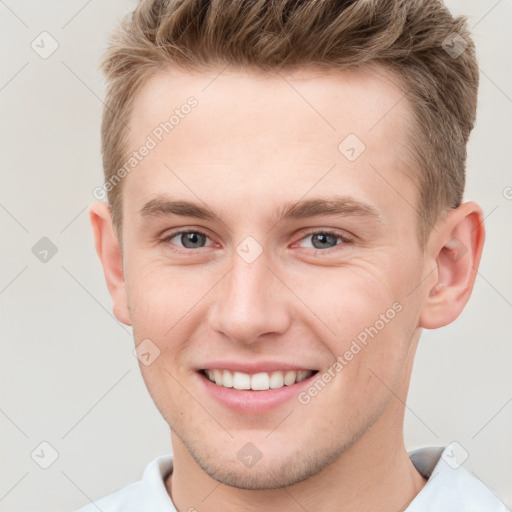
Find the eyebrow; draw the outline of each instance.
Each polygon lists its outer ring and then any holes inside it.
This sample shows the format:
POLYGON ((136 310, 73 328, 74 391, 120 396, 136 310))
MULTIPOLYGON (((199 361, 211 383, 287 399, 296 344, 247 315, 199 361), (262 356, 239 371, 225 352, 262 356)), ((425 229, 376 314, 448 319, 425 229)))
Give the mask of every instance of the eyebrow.
MULTIPOLYGON (((356 216, 369 217, 378 220, 382 220, 382 214, 374 207, 366 203, 360 202, 349 196, 334 196, 329 198, 316 198, 286 203, 275 211, 272 218, 276 223, 282 220, 297 219, 304 219, 317 216, 356 216)), ((189 217, 216 222, 223 222, 219 215, 207 206, 185 200, 175 200, 166 196, 160 196, 150 200, 139 210, 139 214, 144 218, 172 216, 170 215, 189 217)))

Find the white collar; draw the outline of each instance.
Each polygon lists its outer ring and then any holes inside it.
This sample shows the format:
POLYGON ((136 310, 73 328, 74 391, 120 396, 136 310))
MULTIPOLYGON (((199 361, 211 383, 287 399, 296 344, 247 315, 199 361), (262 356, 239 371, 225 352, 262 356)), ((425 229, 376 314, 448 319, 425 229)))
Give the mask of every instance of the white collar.
MULTIPOLYGON (((425 486, 409 505, 405 512, 475 512, 505 512, 509 510, 498 497, 478 479, 474 477, 464 468, 458 465, 454 457, 454 448, 451 444, 445 447, 425 447, 409 452, 409 456, 416 469, 428 480, 425 486)), ((172 454, 160 456, 150 462, 144 471, 137 494, 140 498, 141 510, 150 510, 154 512, 175 512, 176 510, 167 492, 165 481, 172 470, 173 465, 172 454)))

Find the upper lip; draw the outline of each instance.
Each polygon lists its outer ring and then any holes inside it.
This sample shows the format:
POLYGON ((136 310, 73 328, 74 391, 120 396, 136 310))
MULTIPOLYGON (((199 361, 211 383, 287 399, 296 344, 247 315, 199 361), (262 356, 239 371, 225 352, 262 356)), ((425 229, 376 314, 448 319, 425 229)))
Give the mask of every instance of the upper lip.
POLYGON ((294 371, 307 370, 316 371, 316 368, 305 365, 273 361, 251 362, 221 361, 208 361, 198 369, 201 370, 224 370, 235 371, 249 374, 253 374, 263 372, 270 372, 282 370, 287 371, 294 371))

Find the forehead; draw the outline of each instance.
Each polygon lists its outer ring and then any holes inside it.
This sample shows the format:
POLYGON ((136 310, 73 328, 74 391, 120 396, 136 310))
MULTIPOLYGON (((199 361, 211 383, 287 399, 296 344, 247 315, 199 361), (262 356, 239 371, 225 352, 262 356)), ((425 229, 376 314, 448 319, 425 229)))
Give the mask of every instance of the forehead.
MULTIPOLYGON (((379 137, 389 125, 409 121, 409 109, 403 93, 397 86, 398 80, 392 73, 376 66, 357 70, 321 70, 313 68, 305 68, 286 73, 265 73, 255 70, 235 70, 228 68, 189 72, 170 67, 151 76, 136 95, 132 111, 130 125, 136 130, 131 132, 130 142, 136 144, 136 138, 140 131, 148 134, 160 123, 169 119, 173 112, 181 109, 191 97, 196 98, 199 108, 195 108, 192 120, 175 129, 173 135, 176 141, 181 131, 185 137, 183 125, 189 125, 199 137, 204 134, 203 141, 211 141, 222 137, 223 132, 236 126, 242 136, 258 131, 258 136, 266 135, 273 140, 273 135, 283 129, 290 130, 296 141, 300 143, 313 137, 335 141, 347 131, 357 132, 370 143, 370 138, 379 137), (217 127, 216 132, 211 132, 209 122, 214 122, 217 127), (193 117, 200 118, 200 122, 194 123, 193 117), (304 122, 297 125, 298 118, 304 122), (260 128, 266 128, 262 134, 260 128)), ((194 144, 194 140, 188 139, 189 144, 194 144)))
MULTIPOLYGON (((410 108, 394 77, 380 69, 371 68, 354 71, 322 71, 310 68, 288 73, 268 73, 220 68, 201 72, 190 72, 169 68, 150 77, 135 97, 130 120, 129 147, 135 152, 151 138, 151 149, 134 171, 127 176, 128 193, 141 203, 176 183, 178 175, 186 176, 189 184, 198 192, 211 192, 220 187, 225 194, 234 195, 243 185, 256 196, 274 191, 281 194, 286 190, 292 195, 304 194, 306 186, 313 187, 322 175, 334 167, 350 180, 358 179, 372 188, 390 188, 377 175, 392 171, 403 180, 407 128, 411 121, 410 108)), ((329 191, 336 173, 330 173, 329 179, 323 180, 324 191, 329 191)), ((191 193, 181 182, 180 187, 187 195, 191 193)))

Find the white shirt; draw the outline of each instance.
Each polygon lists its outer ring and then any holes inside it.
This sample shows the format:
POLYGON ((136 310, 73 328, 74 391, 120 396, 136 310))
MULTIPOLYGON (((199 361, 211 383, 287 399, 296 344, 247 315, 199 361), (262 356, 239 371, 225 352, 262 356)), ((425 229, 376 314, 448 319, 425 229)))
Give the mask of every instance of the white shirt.
MULTIPOLYGON (((445 447, 426 447, 409 452, 409 456, 416 469, 428 480, 426 484, 404 512, 507 512, 508 508, 504 504, 495 494, 480 481, 455 462, 453 448, 449 445, 445 447)), ((156 458, 146 466, 141 480, 128 485, 113 493, 80 508, 76 512, 145 512, 177 512, 165 488, 165 480, 172 470, 172 455, 164 455, 156 458)))

